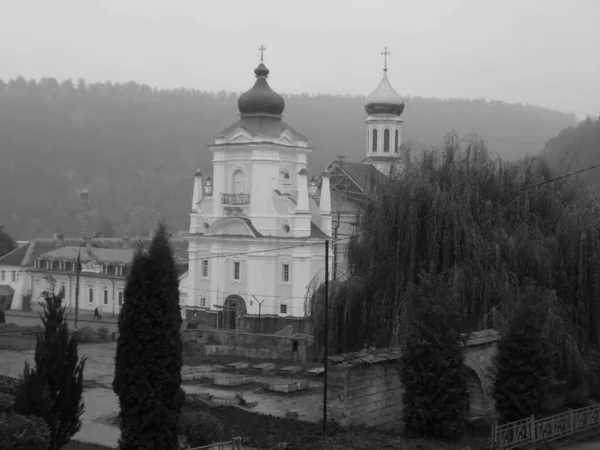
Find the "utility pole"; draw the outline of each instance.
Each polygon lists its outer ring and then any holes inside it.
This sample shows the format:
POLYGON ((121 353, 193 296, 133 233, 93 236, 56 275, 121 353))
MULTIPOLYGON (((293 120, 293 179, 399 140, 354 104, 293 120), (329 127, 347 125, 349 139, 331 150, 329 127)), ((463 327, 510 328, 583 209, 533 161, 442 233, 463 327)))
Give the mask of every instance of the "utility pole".
POLYGON ((252 295, 252 296, 257 302, 259 306, 259 318, 258 322, 259 326, 259 334, 262 334, 261 311, 263 302, 266 300, 264 299, 261 301, 259 301, 255 295, 252 295))
POLYGON ((324 331, 324 382, 323 405, 323 434, 326 435, 327 429, 327 404, 328 382, 328 309, 329 291, 328 293, 329 284, 328 280, 329 276, 329 240, 325 240, 325 283, 324 306, 325 310, 324 317, 324 322, 325 326, 324 331))
POLYGON ((80 254, 82 245, 79 245, 77 256, 76 275, 75 303, 74 326, 74 330, 77 330, 78 326, 79 302, 80 283, 81 261, 80 254))
POLYGON ((78 326, 79 302, 80 283, 81 263, 81 250, 83 246, 84 246, 94 238, 99 236, 98 232, 97 234, 90 238, 83 238, 83 242, 79 245, 77 255, 76 278, 75 303, 74 326, 74 330, 77 330, 78 326))
POLYGON ((340 225, 340 212, 337 212, 337 218, 335 222, 335 226, 333 229, 333 239, 334 237, 333 246, 333 267, 332 280, 336 281, 337 277, 338 254, 338 245, 337 241, 338 235, 338 229, 340 225))

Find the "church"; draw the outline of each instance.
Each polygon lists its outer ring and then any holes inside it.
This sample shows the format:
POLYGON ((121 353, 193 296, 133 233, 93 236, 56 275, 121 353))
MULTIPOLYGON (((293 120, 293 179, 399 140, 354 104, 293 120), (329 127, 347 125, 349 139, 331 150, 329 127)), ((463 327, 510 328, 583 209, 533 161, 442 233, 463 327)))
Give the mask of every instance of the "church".
MULTIPOLYGON (((186 236, 189 258, 188 271, 180 277, 181 306, 187 319, 199 320, 220 328, 239 329, 240 317, 301 317, 305 315, 305 295, 312 282, 324 281, 326 241, 354 233, 361 202, 368 195, 373 183, 380 183, 393 174, 398 160, 404 102, 387 79, 387 63, 379 87, 366 99, 366 158, 360 163, 336 161, 321 175, 308 177, 307 162, 312 149, 306 136, 282 120, 286 102, 282 96, 272 90, 267 81, 269 71, 263 61, 261 46, 261 62, 254 71, 256 79, 253 87, 238 98, 239 120, 216 135, 210 149, 213 154, 212 177, 208 168, 196 170, 194 180, 189 232, 186 236)), ((331 245, 330 250, 330 278, 337 278, 338 273, 344 273, 344 245, 331 245)))

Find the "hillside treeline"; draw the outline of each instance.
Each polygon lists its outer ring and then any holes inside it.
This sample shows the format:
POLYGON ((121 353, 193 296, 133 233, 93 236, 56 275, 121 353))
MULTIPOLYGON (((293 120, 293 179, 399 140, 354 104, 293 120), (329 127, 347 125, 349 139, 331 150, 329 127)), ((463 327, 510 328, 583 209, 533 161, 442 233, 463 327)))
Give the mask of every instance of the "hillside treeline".
MULTIPOLYGON (((167 216, 173 228, 187 229, 191 197, 193 171, 197 167, 210 174, 211 153, 207 148, 214 135, 238 119, 237 93, 212 93, 186 89, 160 90, 132 82, 123 84, 103 83, 86 84, 84 80, 59 82, 51 78, 35 81, 18 78, 7 82, 0 81, 0 213, 7 230, 17 239, 48 235, 57 231, 76 236, 81 228, 77 218, 83 207, 76 194, 83 188, 89 190, 89 213, 91 225, 110 222, 118 234, 135 234, 152 228, 159 216, 167 216)), ((576 122, 573 115, 536 107, 478 100, 444 100, 410 97, 406 98, 404 142, 411 142, 415 148, 427 148, 440 143, 447 132, 454 129, 459 134, 475 133, 485 140, 490 150, 505 158, 512 158, 541 150, 546 139, 576 122)), ((358 96, 286 95, 285 120, 308 136, 315 150, 309 157, 309 170, 322 171, 339 154, 356 161, 363 159, 365 136, 363 98, 358 96)), ((254 80, 249 76, 247 85, 240 88, 248 89, 254 80)))

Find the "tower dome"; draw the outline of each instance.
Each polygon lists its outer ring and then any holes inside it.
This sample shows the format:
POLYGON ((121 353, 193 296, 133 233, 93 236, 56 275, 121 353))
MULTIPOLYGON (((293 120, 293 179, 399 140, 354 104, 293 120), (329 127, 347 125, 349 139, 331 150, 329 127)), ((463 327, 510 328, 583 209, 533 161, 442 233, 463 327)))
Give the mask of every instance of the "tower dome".
POLYGON ((377 114, 389 114, 399 116, 401 115, 404 109, 404 103, 402 98, 395 90, 390 83, 387 76, 387 68, 386 68, 382 79, 376 89, 366 98, 365 109, 368 115, 377 114))
POLYGON ((267 81, 269 71, 262 61, 254 71, 257 79, 253 87, 238 98, 238 108, 242 116, 255 115, 260 115, 281 116, 285 107, 285 102, 282 96, 272 90, 267 81))

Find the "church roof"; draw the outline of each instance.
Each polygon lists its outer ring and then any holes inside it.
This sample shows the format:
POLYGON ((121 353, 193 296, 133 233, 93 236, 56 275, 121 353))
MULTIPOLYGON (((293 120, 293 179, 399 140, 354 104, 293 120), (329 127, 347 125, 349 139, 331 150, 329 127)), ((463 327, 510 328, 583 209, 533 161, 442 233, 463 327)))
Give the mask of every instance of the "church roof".
POLYGON ((215 138, 223 138, 228 136, 236 130, 242 128, 255 138, 262 136, 272 138, 279 138, 282 132, 286 130, 294 136, 297 140, 304 141, 308 141, 307 137, 302 134, 285 122, 266 116, 247 116, 242 118, 219 133, 215 138))
POLYGON ((394 89, 388 79, 387 74, 387 69, 384 69, 384 74, 382 79, 376 89, 366 98, 365 109, 368 114, 391 114, 399 116, 401 115, 404 109, 404 103, 402 98, 394 89))
POLYGON ((345 173, 364 191, 369 191, 373 186, 382 184, 388 181, 388 178, 378 170, 370 164, 363 163, 347 162, 340 163, 336 161, 330 167, 329 171, 331 172, 331 167, 335 166, 345 173))
POLYGON ((276 116, 280 117, 284 110, 285 106, 285 102, 282 96, 271 89, 267 81, 269 71, 262 61, 254 71, 256 77, 256 81, 253 87, 238 98, 238 108, 242 116, 247 115, 264 114, 276 116))

